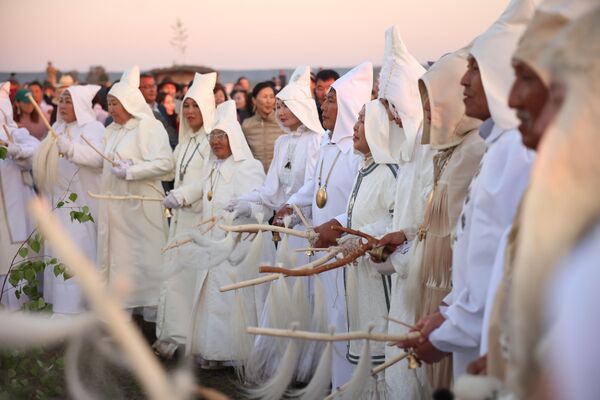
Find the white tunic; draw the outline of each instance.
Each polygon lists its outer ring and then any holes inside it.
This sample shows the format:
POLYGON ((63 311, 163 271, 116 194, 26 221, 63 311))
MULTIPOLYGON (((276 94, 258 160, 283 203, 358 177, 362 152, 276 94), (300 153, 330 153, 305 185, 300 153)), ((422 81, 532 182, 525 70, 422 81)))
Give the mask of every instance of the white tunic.
MULTIPOLYGON (((396 273, 392 275, 392 292, 389 316, 409 323, 415 319, 414 306, 408 303, 405 293, 408 288, 408 268, 411 254, 410 247, 420 226, 423 222, 426 203, 432 189, 433 181, 433 157, 435 152, 428 147, 419 145, 414 147, 411 161, 400 165, 396 186, 393 221, 390 232, 403 231, 407 237, 408 241, 391 255, 389 259, 396 273)), ((424 368, 419 369, 415 372, 408 369, 406 362, 400 362, 385 370, 385 380, 392 398, 405 399, 418 399, 423 398, 422 386, 426 386, 426 378, 424 368)), ((393 358, 404 351, 395 346, 386 346, 385 351, 386 360, 393 358)), ((407 328, 393 323, 388 325, 388 334, 406 334, 407 328)), ((420 143, 420 133, 415 142, 420 143)))
POLYGON ((515 129, 504 131, 495 125, 487 140, 488 148, 482 160, 479 172, 472 181, 455 233, 453 247, 452 276, 453 288, 444 301, 448 306, 440 309, 446 320, 440 327, 431 333, 430 338, 431 343, 440 350, 453 353, 453 366, 455 379, 466 370, 467 365, 479 355, 484 309, 494 260, 502 234, 512 222, 519 202, 527 184, 534 153, 523 146, 520 133, 515 129))
MULTIPOLYGON (((319 156, 313 176, 305 182, 302 188, 288 199, 288 204, 295 204, 301 207, 311 206, 313 226, 318 226, 345 212, 352 186, 358 170, 361 157, 352 152, 352 137, 344 137, 337 146, 329 140, 323 140, 319 156), (330 170, 332 171, 327 186, 327 203, 322 209, 317 206, 315 200, 320 175, 323 185, 330 170), (338 158, 333 170, 332 166, 337 156, 338 158), (321 166, 323 172, 320 174, 321 166)), ((328 318, 330 324, 334 326, 337 332, 347 332, 347 321, 343 270, 337 269, 320 274, 325 293, 328 318)), ((336 342, 334 346, 334 354, 332 366, 332 387, 337 387, 347 382, 352 375, 353 367, 346 359, 347 344, 342 342, 336 342)))
MULTIPOLYGON (((59 158, 58 165, 57 181, 51 193, 46 193, 53 206, 69 197, 70 193, 77 193, 77 200, 70 203, 65 207, 56 209, 54 213, 77 245, 89 259, 95 262, 97 255, 97 238, 98 200, 91 198, 87 192, 100 193, 100 181, 103 161, 102 157, 81 139, 82 135, 99 150, 102 152, 104 148, 103 142, 104 128, 99 122, 93 120, 81 126, 75 122, 68 124, 57 122, 53 127, 60 136, 69 133, 74 149, 72 156, 68 158, 59 158), (87 206, 95 222, 89 221, 82 223, 71 220, 70 213, 73 209, 67 207, 82 207, 87 206)), ((83 295, 75 277, 65 281, 63 276, 56 277, 53 272, 53 266, 48 266, 44 274, 44 298, 46 302, 53 304, 53 312, 63 314, 74 314, 83 311, 84 299, 83 295)), ((58 256, 46 245, 45 250, 45 255, 52 258, 58 256)))
MULTIPOLYGON (((205 169, 210 153, 210 147, 203 127, 198 132, 184 136, 174 151, 175 173, 175 188, 171 191, 183 207, 172 210, 172 216, 169 232, 169 243, 189 230, 197 230, 196 225, 201 221, 203 188, 201 182, 207 173, 205 169)), ((159 302, 157 324, 157 336, 159 340, 168 341, 185 345, 190 326, 190 320, 189 316, 193 306, 197 276, 197 271, 190 269, 183 269, 167 279, 162 286, 159 302)), ((183 246, 164 253, 163 261, 166 271, 173 268, 177 257, 189 257, 190 246, 183 246)))
MULTIPOLYGON (((0 160, 0 286, 9 270, 11 262, 22 242, 26 240, 35 227, 30 218, 27 209, 28 202, 35 196, 28 160, 32 157, 39 143, 37 139, 29 134, 26 129, 15 129, 11 132, 15 142, 22 146, 21 158, 0 160)), ((7 278, 2 297, 2 304, 11 309, 19 309, 21 302, 15 298, 14 293, 7 278)), ((5 132, 1 128, 0 137, 3 141, 8 142, 5 132)))
MULTIPOLYGON (((131 287, 131 291, 123 302, 126 308, 157 305, 161 283, 164 279, 161 261, 161 248, 165 245, 167 237, 167 222, 163 215, 162 203, 155 201, 125 200, 100 200, 98 227, 98 264, 108 283, 112 285, 116 279, 126 278, 131 287)), ((160 196, 148 183, 160 189, 162 177, 172 172, 173 167, 172 152, 162 124, 154 118, 146 117, 140 119, 133 117, 123 125, 114 123, 107 127, 105 133, 105 153, 112 158, 126 160, 131 159, 134 164, 127 169, 127 180, 117 178, 111 171, 111 164, 105 161, 102 176, 101 188, 103 194, 124 195, 136 195, 155 198, 160 196)))
MULTIPOLYGON (((197 273, 195 309, 193 316, 194 320, 194 335, 190 338, 192 353, 201 356, 204 360, 225 361, 241 360, 243 358, 237 352, 232 321, 235 307, 235 291, 220 293, 219 287, 233 283, 229 274, 237 270, 227 260, 217 266, 197 273)), ((263 166, 260 161, 253 159, 234 161, 232 156, 220 163, 212 162, 201 184, 203 193, 202 202, 202 220, 222 214, 225 207, 228 203, 253 189, 262 185, 265 177, 263 166), (210 202, 206 195, 211 190, 214 196, 210 202)), ((246 307, 247 325, 255 325, 260 310, 256 310, 252 290, 243 290, 243 294, 246 307)), ((211 240, 220 240, 225 236, 225 232, 219 229, 211 229, 207 234, 211 240)), ((243 252, 248 250, 249 242, 240 242, 236 247, 235 252, 243 252)), ((210 254, 207 254, 205 262, 210 262, 210 254)), ((240 223, 247 223, 250 221, 240 221, 240 223)))
MULTIPOLYGON (((350 196, 346 215, 347 221, 347 227, 380 237, 391 224, 395 199, 395 186, 398 169, 396 164, 377 164, 370 160, 359 170, 350 196)), ((384 316, 388 315, 391 297, 392 276, 379 274, 368 260, 369 255, 360 258, 356 265, 349 265, 343 269, 345 277, 346 301, 348 308, 348 331, 367 331, 370 324, 375 324, 374 332, 386 333, 388 324, 384 316), (354 284, 354 290, 350 290, 354 284)), ((373 364, 382 364, 385 360, 385 342, 375 342, 370 344, 371 356, 373 364)), ((364 343, 360 341, 349 341, 348 346, 347 358, 353 364, 358 364, 364 343)))

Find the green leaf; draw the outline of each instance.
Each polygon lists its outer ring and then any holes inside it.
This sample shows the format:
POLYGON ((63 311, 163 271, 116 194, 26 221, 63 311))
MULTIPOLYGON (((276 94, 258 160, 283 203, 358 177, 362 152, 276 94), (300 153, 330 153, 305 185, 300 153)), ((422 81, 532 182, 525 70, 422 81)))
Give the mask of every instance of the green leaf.
POLYGON ((53 269, 53 272, 56 277, 57 277, 62 273, 61 266, 59 265, 55 265, 53 269))
POLYGON ((10 275, 9 278, 9 283, 13 286, 17 286, 22 277, 22 276, 20 272, 21 271, 13 270, 10 275))
POLYGON ((74 276, 66 270, 65 269, 63 276, 63 277, 65 281, 70 279, 74 276))
POLYGON ((52 258, 49 262, 49 264, 57 264, 58 262, 59 261, 55 258, 52 258))
POLYGON ((74 192, 70 194, 68 198, 69 198, 69 200, 73 202, 77 200, 78 196, 76 192, 75 194, 74 192))
POLYGON ((23 247, 19 249, 18 254, 23 258, 27 257, 28 253, 28 249, 24 247, 23 247))
POLYGON ((0 147, 0 159, 6 159, 6 158, 8 151, 7 147, 0 147))
POLYGON ((56 206, 56 208, 60 208, 64 206, 65 202, 63 201, 59 201, 56 206))
POLYGON ((83 206, 82 208, 82 212, 85 213, 89 213, 89 207, 87 206, 83 206))
POLYGON ((30 239, 28 242, 29 247, 36 253, 39 253, 41 246, 40 242, 33 239, 30 239))
POLYGON ((23 273, 25 278, 28 282, 32 282, 36 280, 37 279, 36 274, 36 273, 33 268, 29 267, 23 271, 23 273))
POLYGON ((46 303, 42 297, 40 297, 37 302, 39 308, 42 309, 46 306, 46 303))

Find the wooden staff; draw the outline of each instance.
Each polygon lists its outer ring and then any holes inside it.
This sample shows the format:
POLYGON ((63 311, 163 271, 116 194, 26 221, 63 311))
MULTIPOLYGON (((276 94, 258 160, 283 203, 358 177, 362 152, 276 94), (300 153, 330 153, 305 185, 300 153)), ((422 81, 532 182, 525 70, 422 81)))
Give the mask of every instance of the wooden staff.
POLYGON ((307 220, 303 214, 301 210, 296 204, 292 204, 292 206, 294 210, 298 216, 302 223, 305 228, 307 229, 311 228, 307 220))
MULTIPOLYGON (((379 366, 375 367, 371 370, 371 375, 375 376, 386 369, 396 364, 409 356, 409 353, 404 352, 395 357, 392 358, 379 366)), ((330 395, 325 398, 325 400, 332 400, 342 392, 348 388, 349 384, 350 383, 346 383, 346 384, 334 389, 330 395)))
POLYGON ((410 340, 420 337, 420 332, 412 332, 402 335, 391 335, 380 333, 371 333, 364 331, 358 331, 334 334, 286 329, 267 328, 255 327, 247 327, 246 331, 250 334, 277 337, 301 339, 330 342, 340 341, 363 340, 368 340, 380 342, 394 342, 410 340))
POLYGON ((81 136, 80 136, 83 141, 93 150, 105 160, 109 162, 113 167, 118 165, 116 162, 105 155, 96 147, 82 134, 81 136))
POLYGON ((154 183, 148 182, 143 182, 143 183, 151 188, 156 192, 163 198, 165 197, 165 196, 164 192, 153 184, 154 183))
POLYGON ((415 326, 404 322, 399 320, 392 317, 387 316, 383 316, 383 318, 391 322, 401 325, 410 329, 412 329, 416 330, 415 326))
POLYGON ((55 140, 59 138, 57 137, 59 136, 56 132, 51 126, 46 118, 46 116, 30 93, 26 95, 30 101, 33 105, 41 119, 44 124, 55 140))
POLYGON ((8 143, 14 143, 14 139, 12 135, 8 129, 8 128, 4 123, 3 125, 3 129, 5 132, 5 133, 7 136, 8 143))
POLYGON ((246 232, 253 233, 257 233, 261 231, 268 231, 281 233, 289 235, 308 239, 313 237, 314 233, 304 231, 300 231, 288 228, 281 227, 273 225, 259 224, 249 224, 245 225, 219 225, 219 228, 225 231, 230 232, 244 233, 246 232))
POLYGON ((93 198, 107 200, 131 200, 152 201, 161 202, 164 200, 161 198, 157 198, 135 195, 109 195, 95 194, 89 191, 88 190, 88 195, 93 198))
POLYGON ((116 300, 114 296, 110 296, 103 283, 96 266, 84 256, 80 249, 75 245, 49 208, 39 197, 31 201, 30 208, 39 225, 41 232, 76 277, 89 302, 90 307, 97 313, 100 320, 105 321, 108 331, 128 359, 143 388, 151 399, 160 400, 166 399, 172 396, 171 390, 167 376, 156 358, 147 346, 139 330, 134 327, 130 317, 116 300))
MULTIPOLYGON (((273 281, 278 279, 282 275, 278 273, 273 273, 265 276, 244 281, 238 282, 234 284, 226 285, 219 288, 219 292, 225 292, 242 288, 258 285, 264 283, 273 281)), ((338 252, 338 249, 332 250, 330 248, 330 252, 326 255, 310 263, 304 265, 297 268, 298 270, 303 269, 311 269, 323 264, 331 259, 335 257, 338 252)))

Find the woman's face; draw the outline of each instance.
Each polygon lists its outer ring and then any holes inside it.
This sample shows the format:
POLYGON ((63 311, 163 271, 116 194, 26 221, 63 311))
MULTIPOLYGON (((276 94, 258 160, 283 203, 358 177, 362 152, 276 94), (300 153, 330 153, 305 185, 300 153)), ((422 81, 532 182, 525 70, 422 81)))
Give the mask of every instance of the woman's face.
POLYGON ((370 148, 366 139, 365 130, 365 108, 364 105, 359 113, 358 119, 354 126, 354 130, 353 139, 354 150, 361 153, 361 154, 366 155, 370 153, 370 148))
POLYGON ((175 102, 173 96, 169 94, 167 94, 164 99, 162 104, 165 109, 166 113, 170 116, 174 114, 175 108, 175 102))
POLYGON ((25 114, 30 114, 34 111, 34 107, 32 103, 30 102, 24 102, 18 101, 17 103, 20 110, 25 114))
POLYGON ((203 118, 200 109, 195 101, 191 98, 187 98, 183 104, 183 116, 186 120, 191 129, 195 132, 199 130, 203 125, 203 118))
POLYGON ((110 115, 116 123, 121 125, 125 124, 128 120, 132 118, 132 115, 127 112, 119 100, 115 97, 111 95, 107 96, 108 111, 110 115))
POLYGON ((223 130, 214 129, 209 135, 209 143, 213 152, 217 158, 223 160, 228 158, 232 154, 227 134, 223 130))
MULTIPOLYGON (((225 93, 221 90, 219 90, 214 94, 215 98, 215 104, 217 105, 221 104, 226 101, 225 93)), ((236 102, 236 109, 237 107, 237 100, 236 102)))
POLYGON ((285 104, 282 100, 277 99, 276 102, 277 117, 278 117, 282 125, 292 131, 296 131, 300 126, 301 122, 292 112, 285 104))
POLYGON ((65 90, 61 95, 59 99, 58 109, 58 113, 59 113, 63 121, 67 123, 73 123, 76 119, 72 98, 69 91, 65 90))
POLYGON ((261 116, 265 117, 273 111, 275 107, 275 94, 272 88, 266 87, 261 90, 257 95, 256 100, 256 110, 261 116))
POLYGON ((236 109, 241 110, 239 109, 244 109, 247 107, 246 96, 241 92, 236 92, 234 95, 233 100, 235 101, 236 105, 236 109))

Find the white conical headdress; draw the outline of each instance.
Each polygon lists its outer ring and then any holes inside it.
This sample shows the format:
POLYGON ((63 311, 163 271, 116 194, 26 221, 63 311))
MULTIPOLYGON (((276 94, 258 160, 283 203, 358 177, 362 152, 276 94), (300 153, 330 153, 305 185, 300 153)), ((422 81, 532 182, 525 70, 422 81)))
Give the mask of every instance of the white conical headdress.
POLYGON ((348 140, 343 142, 342 139, 351 137, 353 134, 353 128, 358 118, 358 114, 364 104, 371 100, 371 94, 373 82, 373 67, 371 62, 364 62, 349 71, 331 85, 331 88, 335 89, 337 98, 337 116, 331 139, 332 142, 337 144, 341 151, 346 152, 352 148, 352 142, 348 140))
POLYGON ((128 113, 137 118, 154 117, 153 113, 149 106, 146 102, 139 88, 140 78, 139 66, 134 66, 129 70, 124 72, 121 78, 121 80, 113 85, 108 94, 117 98, 128 113))
MULTIPOLYGON (((216 71, 211 73, 203 74, 196 73, 192 84, 185 95, 184 100, 190 98, 194 100, 200 109, 202 115, 204 131, 210 133, 215 122, 215 100, 213 90, 215 86, 217 77, 216 71)), ((191 129, 188 124, 186 118, 181 119, 180 133, 185 134, 191 134, 191 129)))
POLYGON ((393 153, 395 149, 394 144, 391 143, 390 128, 390 122, 388 116, 387 110, 379 100, 375 99, 365 104, 365 136, 375 163, 382 164, 397 164, 398 160, 393 153))
POLYGON ((409 52, 402 40, 397 26, 392 26, 385 32, 385 44, 384 57, 380 73, 379 84, 379 98, 389 101, 391 112, 402 120, 403 130, 396 130, 405 136, 398 141, 403 143, 401 149, 394 149, 394 152, 401 152, 402 160, 409 161, 412 155, 417 135, 422 123, 423 115, 418 84, 418 80, 426 70, 409 52))
POLYGON ((0 120, 10 128, 16 128, 18 127, 16 123, 13 118, 13 112, 12 105, 10 99, 10 87, 11 85, 9 81, 0 84, 0 120))
POLYGON ((506 9, 494 24, 474 40, 470 54, 476 59, 479 69, 490 113, 495 124, 505 130, 517 127, 519 123, 515 110, 508 106, 509 93, 515 76, 510 62, 518 41, 534 13, 535 7, 535 0, 511 0, 506 9))
POLYGON ((245 138, 243 131, 237 119, 237 113, 235 103, 233 100, 229 100, 219 105, 216 109, 216 121, 212 130, 219 130, 224 131, 227 135, 234 160, 239 161, 254 158, 245 138))
MULTIPOLYGON (((74 85, 76 86, 71 86, 65 90, 69 92, 71 96, 75 114, 77 123, 78 126, 82 126, 92 121, 96 121, 96 116, 92 106, 92 101, 96 94, 100 89, 100 85, 84 85, 86 86, 74 85)), ((57 115, 57 122, 63 122, 59 112, 57 115)))
POLYGON ((319 120, 316 104, 311 94, 310 83, 310 66, 299 66, 292 75, 289 83, 275 96, 283 101, 290 110, 300 121, 305 127, 312 131, 321 134, 325 132, 319 120))

